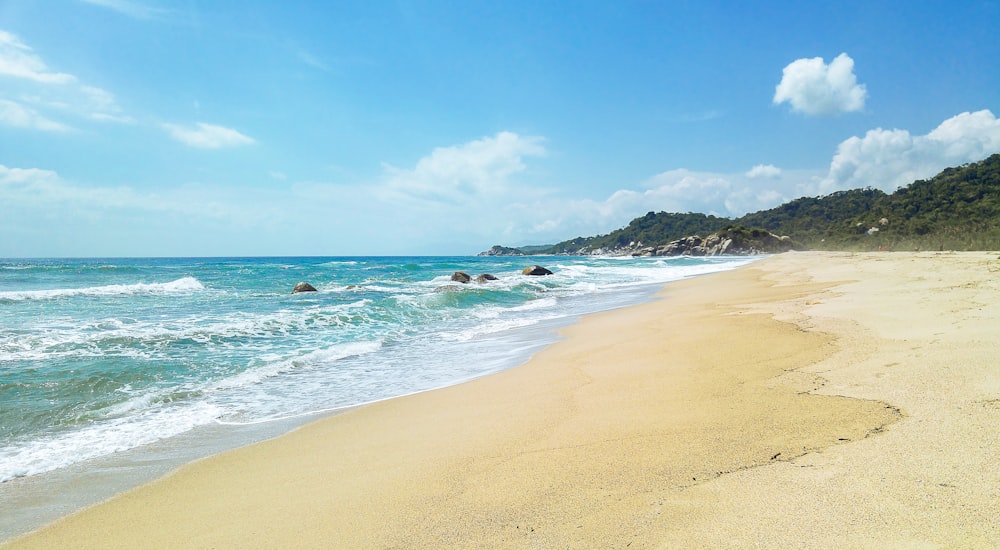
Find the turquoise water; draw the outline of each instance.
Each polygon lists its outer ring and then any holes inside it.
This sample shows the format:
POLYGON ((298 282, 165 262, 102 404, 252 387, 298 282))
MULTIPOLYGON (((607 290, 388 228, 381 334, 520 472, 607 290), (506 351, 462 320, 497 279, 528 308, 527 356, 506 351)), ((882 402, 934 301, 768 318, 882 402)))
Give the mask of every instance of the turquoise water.
POLYGON ((247 429, 446 385, 517 365, 556 337, 550 328, 566 324, 578 315, 645 301, 665 282, 742 265, 746 258, 638 258, 554 257, 522 258, 471 257, 0 260, 0 481, 30 478, 72 466, 81 471, 88 462, 155 445, 157 449, 200 427, 247 429), (451 273, 461 270, 471 274, 492 273, 498 281, 465 284, 450 282, 451 273), (555 272, 550 277, 521 276, 522 267, 539 262, 555 272), (297 281, 309 281, 319 292, 290 294, 297 281))

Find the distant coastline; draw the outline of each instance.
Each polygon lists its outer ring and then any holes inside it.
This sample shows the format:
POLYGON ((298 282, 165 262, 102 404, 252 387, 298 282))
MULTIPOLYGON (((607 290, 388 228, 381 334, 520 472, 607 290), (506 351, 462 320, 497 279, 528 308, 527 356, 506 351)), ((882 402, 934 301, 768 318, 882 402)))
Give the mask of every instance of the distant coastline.
POLYGON ((789 250, 840 250, 863 251, 892 250, 1000 250, 1000 156, 995 154, 982 161, 945 169, 929 180, 917 180, 889 195, 871 188, 840 191, 821 197, 800 198, 774 208, 732 219, 708 214, 652 212, 635 219, 627 226, 605 235, 575 238, 550 245, 523 247, 495 246, 480 255, 557 254, 584 255, 711 255, 728 253, 712 246, 705 246, 705 241, 732 239, 737 243, 730 254, 774 253, 789 250))

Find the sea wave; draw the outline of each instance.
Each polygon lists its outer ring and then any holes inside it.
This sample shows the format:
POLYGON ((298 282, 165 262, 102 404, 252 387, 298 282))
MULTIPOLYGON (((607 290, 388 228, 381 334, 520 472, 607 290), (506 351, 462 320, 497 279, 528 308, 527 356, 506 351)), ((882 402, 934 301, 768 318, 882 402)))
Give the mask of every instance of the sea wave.
POLYGON ((69 432, 55 433, 26 442, 0 447, 0 482, 50 471, 83 461, 130 449, 182 434, 200 426, 215 424, 240 425, 267 422, 289 416, 289 403, 283 399, 275 403, 267 403, 266 393, 252 393, 262 402, 242 402, 247 398, 242 393, 246 388, 259 385, 271 378, 297 370, 322 368, 344 359, 377 352, 381 347, 381 342, 369 341, 343 344, 278 358, 273 357, 262 365, 235 375, 211 381, 189 383, 179 387, 161 388, 133 391, 128 384, 118 390, 132 396, 96 412, 105 419, 92 418, 88 426, 69 432))
POLYGON ((371 301, 363 299, 355 302, 325 307, 312 307, 304 309, 285 309, 266 313, 235 312, 213 317, 195 314, 173 319, 149 319, 139 320, 113 317, 88 321, 75 326, 60 324, 47 326, 39 325, 29 332, 0 332, 0 353, 5 359, 22 361, 77 357, 106 357, 111 356, 150 359, 160 355, 168 346, 184 341, 205 345, 212 344, 220 345, 238 339, 258 339, 255 349, 262 350, 266 345, 261 339, 281 338, 293 333, 306 333, 320 327, 354 327, 359 324, 356 318, 371 301))
POLYGON ((524 277, 517 262, 460 258, 279 263, 273 260, 225 262, 150 261, 135 274, 94 276, 92 265, 73 265, 74 271, 45 277, 9 271, 6 278, 19 284, 0 294, 0 349, 0 374, 9 375, 28 406, 37 406, 35 422, 13 407, 3 420, 18 428, 14 437, 0 441, 0 480, 30 475, 174 436, 204 424, 251 425, 364 403, 446 385, 517 364, 555 336, 548 330, 570 317, 644 300, 656 290, 650 285, 736 266, 743 260, 582 258, 557 257, 545 261, 556 274, 544 277, 524 277), (499 280, 464 285, 450 281, 452 271, 492 272, 499 280), (295 280, 311 280, 321 291, 294 297, 287 291, 295 280), (95 286, 33 290, 40 286, 65 287, 75 284, 95 286), (139 300, 114 298, 140 294, 139 300), (303 270, 307 274, 286 273, 285 269, 303 270))
POLYGON ((110 296, 144 294, 159 294, 186 293, 204 290, 204 285, 194 277, 184 277, 176 280, 164 283, 141 283, 106 285, 89 287, 34 290, 0 291, 0 300, 12 301, 57 299, 61 298, 83 296, 110 296))

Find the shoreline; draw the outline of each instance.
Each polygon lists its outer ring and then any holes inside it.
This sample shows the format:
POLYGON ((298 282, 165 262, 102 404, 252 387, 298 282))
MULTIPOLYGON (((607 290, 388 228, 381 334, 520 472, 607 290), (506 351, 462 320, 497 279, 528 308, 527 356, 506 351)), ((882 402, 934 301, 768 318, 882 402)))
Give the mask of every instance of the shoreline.
MULTIPOLYGON (((490 369, 436 386, 372 400, 247 424, 216 423, 197 427, 190 431, 142 446, 77 463, 52 471, 0 483, 0 507, 13 511, 0 516, 0 546, 64 518, 169 475, 181 467, 215 455, 282 436, 302 426, 360 407, 458 385, 524 364, 537 352, 560 339, 559 330, 575 323, 589 312, 574 312, 539 321, 528 326, 512 328, 483 341, 485 352, 499 351, 500 361, 489 361, 490 369)), ((665 283, 644 283, 618 293, 610 299, 606 295, 601 299, 604 306, 613 305, 600 311, 609 311, 652 301, 665 283)))
POLYGON ((997 253, 925 254, 794 253, 773 257, 729 271, 666 284, 656 301, 591 315, 560 331, 563 337, 522 365, 454 386, 372 404, 311 423, 281 437, 200 460, 158 480, 7 543, 11 548, 169 546, 426 546, 573 547, 915 545, 977 546, 1000 543, 1000 477, 997 470, 1000 375, 989 361, 996 357, 1000 300, 997 253))

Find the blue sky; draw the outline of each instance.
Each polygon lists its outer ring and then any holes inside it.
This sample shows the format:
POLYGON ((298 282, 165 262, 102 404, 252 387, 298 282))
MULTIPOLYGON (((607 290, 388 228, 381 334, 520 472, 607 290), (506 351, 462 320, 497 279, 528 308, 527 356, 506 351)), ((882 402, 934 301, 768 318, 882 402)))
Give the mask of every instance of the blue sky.
POLYGON ((870 185, 888 191, 951 166, 976 161, 1000 150, 1000 2, 652 2, 422 1, 311 2, 83 0, 1 0, 0 16, 0 257, 79 256, 343 255, 471 254, 495 244, 536 244, 610 232, 648 211, 702 212, 730 216, 772 207, 793 198, 870 185))

